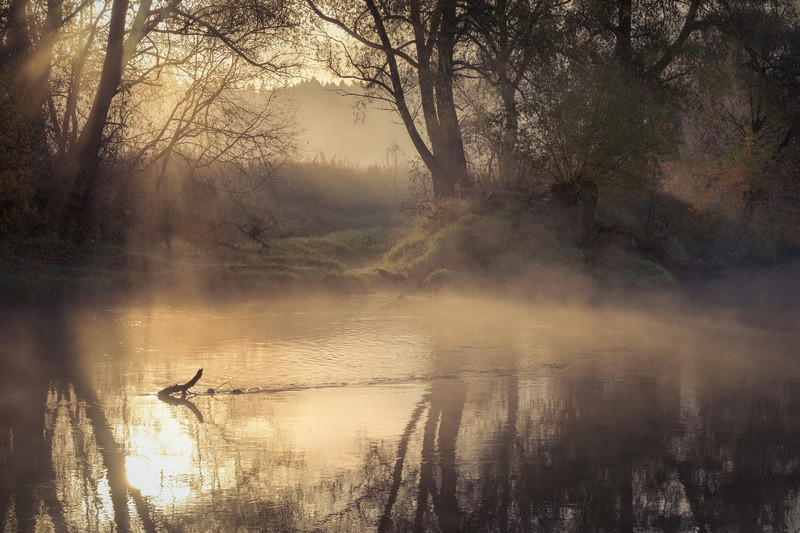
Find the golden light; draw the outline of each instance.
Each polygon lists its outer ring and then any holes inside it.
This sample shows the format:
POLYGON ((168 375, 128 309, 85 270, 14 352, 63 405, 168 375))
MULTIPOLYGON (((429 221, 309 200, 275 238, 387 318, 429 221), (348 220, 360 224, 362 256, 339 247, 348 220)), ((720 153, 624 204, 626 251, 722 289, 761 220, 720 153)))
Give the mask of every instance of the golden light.
POLYGON ((189 432, 188 427, 182 424, 166 409, 149 409, 153 405, 144 405, 142 411, 152 417, 129 427, 129 448, 125 463, 127 479, 131 486, 139 490, 142 495, 163 503, 174 503, 184 501, 190 497, 192 489, 190 480, 196 454, 196 444, 189 432))

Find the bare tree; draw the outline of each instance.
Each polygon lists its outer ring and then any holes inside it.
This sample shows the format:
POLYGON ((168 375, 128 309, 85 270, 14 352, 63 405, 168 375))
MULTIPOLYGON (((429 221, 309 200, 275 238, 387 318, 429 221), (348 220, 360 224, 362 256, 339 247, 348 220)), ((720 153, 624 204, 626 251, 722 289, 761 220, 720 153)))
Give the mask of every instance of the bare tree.
POLYGON ((415 0, 399 2, 379 2, 368 0, 341 3, 306 1, 318 19, 322 29, 335 28, 328 36, 325 52, 326 63, 338 76, 363 82, 374 91, 373 96, 388 102, 399 114, 420 157, 431 174, 434 194, 445 197, 455 195, 457 186, 464 188, 471 186, 455 98, 456 68, 454 60, 458 43, 463 39, 465 15, 455 0, 438 0, 431 4, 415 0), (423 116, 417 116, 416 102, 423 116))
MULTIPOLYGON (((291 11, 282 3, 254 3, 236 0, 219 3, 205 3, 182 5, 180 0, 164 0, 158 4, 145 0, 133 4, 128 0, 112 0, 107 27, 103 27, 106 43, 102 57, 102 66, 89 110, 67 150, 67 135, 61 135, 64 159, 61 176, 68 190, 67 203, 63 209, 64 229, 80 225, 95 189, 100 155, 113 104, 119 94, 129 94, 132 87, 158 77, 164 67, 190 60, 190 56, 180 55, 186 47, 171 46, 168 39, 158 39, 170 34, 173 39, 205 39, 226 47, 238 60, 260 69, 268 69, 274 73, 291 66, 285 53, 276 51, 279 47, 266 45, 265 39, 275 37, 276 31, 290 26, 291 11)), ((63 110, 73 116, 76 103, 68 97, 63 110)), ((82 71, 80 58, 75 73, 78 82, 82 71)), ((92 31, 89 36, 94 40, 97 31, 92 31)))
MULTIPOLYGON (((132 159, 142 162, 146 182, 148 227, 160 233, 168 243, 172 233, 201 236, 194 240, 208 240, 207 233, 218 228, 225 215, 212 216, 213 209, 196 205, 204 197, 234 199, 258 189, 294 150, 295 133, 289 109, 280 98, 280 90, 256 91, 249 85, 261 70, 245 61, 224 43, 195 36, 186 39, 181 61, 164 69, 158 81, 142 85, 134 90, 136 115, 126 142, 132 159)), ((261 237, 237 222, 226 221, 258 241, 261 237)))

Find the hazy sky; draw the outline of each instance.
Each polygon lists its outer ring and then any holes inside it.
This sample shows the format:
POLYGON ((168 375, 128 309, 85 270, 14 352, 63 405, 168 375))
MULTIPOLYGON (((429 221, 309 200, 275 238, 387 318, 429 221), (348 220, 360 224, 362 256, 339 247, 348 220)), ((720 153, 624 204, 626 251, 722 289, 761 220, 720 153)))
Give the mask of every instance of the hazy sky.
POLYGON ((301 136, 301 146, 307 158, 324 156, 328 161, 334 158, 364 165, 377 164, 384 164, 388 147, 393 143, 398 143, 407 157, 411 157, 414 153, 406 131, 395 113, 378 109, 373 106, 361 107, 358 98, 342 95, 331 86, 326 87, 315 80, 300 83, 287 90, 287 96, 296 105, 298 125, 304 130, 301 136))

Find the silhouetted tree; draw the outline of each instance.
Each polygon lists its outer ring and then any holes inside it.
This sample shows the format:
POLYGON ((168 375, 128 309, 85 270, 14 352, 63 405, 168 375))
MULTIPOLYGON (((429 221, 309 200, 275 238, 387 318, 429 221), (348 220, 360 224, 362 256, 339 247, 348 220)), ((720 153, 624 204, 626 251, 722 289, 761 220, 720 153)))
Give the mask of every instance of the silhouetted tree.
POLYGON ((434 193, 438 196, 454 196, 457 186, 464 188, 471 186, 456 104, 455 88, 456 80, 455 60, 456 48, 463 39, 464 12, 455 0, 438 0, 433 4, 412 0, 396 3, 377 2, 373 0, 345 3, 306 1, 324 29, 324 23, 330 24, 346 34, 346 39, 330 39, 324 52, 327 64, 338 76, 363 82, 376 91, 374 95, 390 104, 398 112, 417 152, 431 174, 434 193), (414 109, 415 103, 420 106, 423 115, 418 119, 414 109))

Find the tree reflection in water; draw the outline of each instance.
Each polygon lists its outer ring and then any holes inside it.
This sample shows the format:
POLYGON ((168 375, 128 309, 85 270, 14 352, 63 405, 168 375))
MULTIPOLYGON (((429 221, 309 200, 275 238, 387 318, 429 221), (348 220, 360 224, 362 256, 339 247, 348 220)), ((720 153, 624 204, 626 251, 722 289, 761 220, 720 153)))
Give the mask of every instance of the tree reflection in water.
MULTIPOLYGON (((800 412, 800 388, 796 379, 766 380, 752 376, 733 379, 718 375, 612 378, 600 371, 576 375, 567 373, 527 381, 514 374, 489 386, 455 380, 435 382, 426 398, 428 414, 421 440, 420 470, 406 469, 408 492, 416 495, 416 507, 404 516, 396 509, 390 521, 385 510, 378 530, 599 531, 774 531, 795 530, 800 523, 800 421, 792 414, 800 412), (473 411, 480 412, 484 422, 466 421, 476 427, 461 425, 466 403, 476 402, 473 411), (470 457, 475 441, 483 442, 479 455, 470 457), (494 430, 483 435, 486 420, 494 420, 494 430), (682 385, 699 379, 689 394, 682 385), (463 454, 459 454, 459 441, 468 441, 463 454)), ((397 464, 410 464, 405 434, 398 448, 397 464)), ((394 471, 389 502, 398 491, 398 473, 394 471)), ((420 407, 412 413, 408 428, 415 427, 420 407)))
MULTIPOLYGON (((0 507, 4 530, 100 531, 328 530, 429 531, 636 531, 795 531, 800 524, 800 389, 796 372, 701 371, 687 365, 620 373, 618 367, 590 359, 582 365, 525 367, 526 355, 513 345, 498 347, 488 359, 498 367, 483 368, 476 348, 434 330, 431 349, 432 376, 411 399, 395 434, 333 443, 355 462, 333 466, 285 436, 289 430, 278 422, 277 404, 291 393, 253 395, 174 406, 159 405, 154 398, 130 398, 114 371, 93 379, 79 361, 72 328, 57 310, 43 319, 5 323, 1 350, 6 369, 0 376, 0 507), (162 443, 161 461, 174 464, 175 472, 155 469, 159 477, 132 483, 138 441, 169 430, 166 420, 175 422, 175 435, 162 443), (184 447, 180 469, 168 447, 184 447), (253 422, 252 433, 233 432, 230 428, 245 428, 253 422)), ((376 385, 363 394, 396 394, 393 389, 376 385)), ((283 421, 298 416, 289 401, 283 421)), ((312 390, 303 397, 313 400, 323 394, 312 390)))

